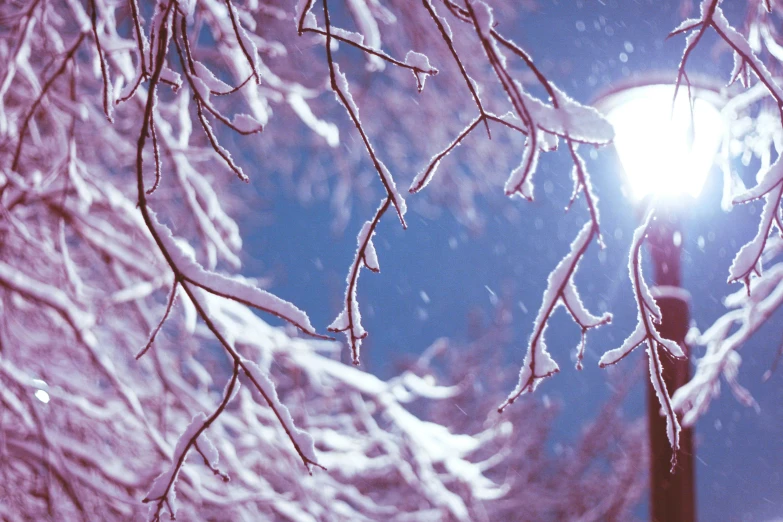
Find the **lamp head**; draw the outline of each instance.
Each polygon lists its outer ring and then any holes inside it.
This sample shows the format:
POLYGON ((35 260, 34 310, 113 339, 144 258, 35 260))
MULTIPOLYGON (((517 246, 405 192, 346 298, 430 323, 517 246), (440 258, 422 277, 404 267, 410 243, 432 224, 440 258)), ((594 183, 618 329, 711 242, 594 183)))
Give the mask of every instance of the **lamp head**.
POLYGON ((682 86, 674 99, 675 89, 673 85, 657 84, 629 88, 612 94, 609 103, 603 103, 608 119, 615 129, 614 144, 631 189, 631 195, 634 200, 641 200, 649 195, 675 198, 683 195, 698 196, 711 169, 715 155, 724 132, 724 124, 719 110, 714 104, 696 94, 690 104, 687 86, 682 86))

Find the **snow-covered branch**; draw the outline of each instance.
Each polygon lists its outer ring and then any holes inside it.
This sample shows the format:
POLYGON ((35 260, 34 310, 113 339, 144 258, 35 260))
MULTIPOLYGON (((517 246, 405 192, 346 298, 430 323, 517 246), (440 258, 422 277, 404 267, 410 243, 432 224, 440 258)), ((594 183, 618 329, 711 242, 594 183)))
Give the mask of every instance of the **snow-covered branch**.
POLYGON ((751 290, 750 283, 752 274, 760 276, 762 272, 762 264, 761 260, 769 237, 774 228, 778 228, 778 233, 783 237, 783 226, 781 222, 781 198, 783 198, 783 164, 779 157, 771 167, 764 173, 760 174, 759 183, 754 187, 735 197, 732 203, 736 205, 762 198, 765 200, 757 233, 755 237, 738 251, 729 270, 729 283, 739 281, 744 284, 749 294, 751 290))
POLYGON ((368 154, 379 176, 390 201, 394 206, 403 228, 407 227, 404 218, 407 209, 405 201, 398 191, 395 181, 385 165, 378 156, 372 145, 359 117, 359 110, 350 92, 348 80, 335 61, 333 57, 331 46, 331 24, 327 0, 323 0, 323 5, 326 33, 325 48, 330 77, 331 87, 339 101, 344 106, 361 137, 368 154))
POLYGON ((706 411, 711 401, 719 392, 721 374, 725 377, 736 397, 744 404, 753 406, 755 402, 745 388, 738 384, 737 373, 741 358, 736 352, 781 305, 780 264, 775 258, 779 253, 779 240, 774 233, 783 234, 781 218, 781 203, 783 199, 783 171, 779 155, 783 122, 783 89, 779 78, 773 75, 781 55, 774 22, 783 12, 780 3, 764 2, 763 8, 748 8, 747 38, 727 20, 718 0, 702 0, 700 18, 686 20, 669 35, 687 34, 685 47, 678 71, 678 83, 688 81, 686 65, 707 30, 712 29, 731 51, 734 58, 734 66, 729 78, 729 85, 738 80, 748 90, 733 95, 724 108, 724 117, 730 124, 724 148, 724 204, 726 208, 760 199, 764 201, 757 231, 754 237, 737 252, 729 269, 729 282, 742 282, 745 288, 725 298, 725 304, 730 310, 702 333, 696 330, 688 336, 691 343, 707 347, 704 356, 698 360, 695 374, 689 383, 675 393, 673 404, 683 415, 683 423, 689 427, 706 411), (739 155, 744 165, 748 165, 752 157, 758 157, 760 164, 755 186, 747 190, 732 169, 730 160, 739 155))
POLYGON ((158 521, 164 504, 169 511, 172 519, 176 517, 176 503, 175 484, 177 477, 190 449, 195 448, 202 456, 206 465, 225 482, 229 482, 229 477, 217 468, 219 458, 218 453, 214 445, 207 437, 205 432, 224 410, 239 388, 237 380, 239 373, 239 366, 235 363, 231 376, 224 392, 222 400, 218 407, 208 419, 204 413, 197 413, 176 443, 172 457, 172 466, 166 471, 155 479, 143 502, 153 502, 150 509, 152 520, 158 521), (199 449, 198 440, 201 436, 201 444, 204 449, 199 449))
POLYGON ((650 379, 663 412, 667 420, 667 435, 672 448, 672 467, 676 461, 676 453, 679 448, 680 425, 663 377, 662 356, 685 358, 683 350, 677 343, 661 336, 655 325, 660 324, 663 318, 659 306, 655 301, 642 273, 641 253, 645 238, 654 220, 654 209, 650 209, 642 224, 634 233, 628 267, 630 277, 638 310, 637 324, 633 332, 620 347, 608 351, 600 358, 599 365, 603 367, 615 364, 627 356, 639 345, 646 344, 650 379))
MULTIPOLYGON (((324 2, 316 19, 313 0, 303 0, 294 13, 274 2, 218 0, 111 3, 104 0, 0 3, 0 222, 0 438, 3 444, 0 478, 0 519, 138 519, 145 498, 153 520, 176 514, 186 520, 441 520, 503 519, 538 497, 534 519, 566 513, 592 520, 627 514, 638 498, 641 477, 632 464, 643 453, 638 434, 615 415, 581 445, 576 459, 548 458, 542 450, 553 409, 525 400, 500 421, 493 411, 512 381, 496 379, 492 393, 479 393, 465 371, 455 376, 426 361, 387 382, 339 361, 339 351, 301 309, 269 292, 262 283, 236 275, 243 255, 237 222, 237 179, 259 183, 282 176, 304 197, 338 177, 332 205, 346 216, 354 198, 383 202, 359 233, 342 310, 331 329, 347 333, 356 362, 363 334, 356 290, 361 268, 380 269, 372 238, 386 209, 393 207, 404 224, 405 202, 394 185, 438 144, 454 142, 438 159, 445 159, 480 124, 526 141, 517 155, 540 155, 567 141, 574 164, 574 195, 584 194, 589 218, 568 256, 553 273, 544 308, 564 304, 584 331, 609 321, 584 310, 571 276, 598 231, 598 213, 578 144, 602 145, 611 140, 611 130, 597 113, 573 101, 544 78, 526 53, 486 23, 487 5, 426 2, 412 10, 407 3, 351 0, 344 11, 324 2), (547 90, 550 100, 537 100, 505 69, 503 53, 523 61, 547 90), (599 506, 590 504, 596 489, 591 463, 599 458, 619 472, 598 474, 608 492, 599 506), (352 57, 363 54, 370 76, 390 65, 383 80, 366 89, 352 57), (567 468, 567 480, 553 484, 545 470, 567 468), (466 130, 459 103, 480 115, 466 130), (473 400, 476 415, 452 415, 473 400), (516 420, 533 415, 543 420, 532 427, 516 420), (317 158, 325 150, 337 159, 321 163, 317 158), (579 503, 563 492, 580 489, 579 503), (613 450, 615 438, 623 440, 623 452, 613 450), (506 114, 484 110, 505 105, 506 114), (302 170, 291 162, 308 159, 302 170), (284 323, 273 328, 263 318, 284 323)), ((478 184, 466 177, 457 202, 468 206, 478 184)), ((454 180, 443 172, 427 192, 448 191, 454 180)), ((532 188, 532 171, 510 184, 517 193, 532 188)), ((417 181, 419 190, 432 178, 436 165, 417 181)), ((509 169, 499 153, 490 158, 478 157, 509 169)))
POLYGON ((606 313, 599 317, 590 313, 583 304, 577 290, 574 278, 579 263, 597 231, 592 222, 586 222, 572 244, 570 251, 550 274, 539 311, 534 324, 534 328, 520 374, 517 387, 499 407, 499 411, 502 411, 524 393, 532 392, 542 380, 559 371, 559 367, 547 351, 545 340, 545 333, 548 323, 554 312, 559 306, 563 305, 583 332, 577 351, 577 368, 581 370, 587 330, 611 322, 611 314, 606 313))
POLYGON ((357 291, 358 279, 363 266, 373 272, 380 273, 380 268, 375 247, 372 239, 379 221, 390 205, 391 199, 387 197, 381 204, 372 220, 365 222, 357 238, 357 251, 347 277, 347 285, 344 304, 343 308, 337 317, 328 328, 330 332, 344 332, 350 344, 353 364, 358 366, 362 340, 368 335, 366 331, 361 325, 361 315, 357 298, 357 291))

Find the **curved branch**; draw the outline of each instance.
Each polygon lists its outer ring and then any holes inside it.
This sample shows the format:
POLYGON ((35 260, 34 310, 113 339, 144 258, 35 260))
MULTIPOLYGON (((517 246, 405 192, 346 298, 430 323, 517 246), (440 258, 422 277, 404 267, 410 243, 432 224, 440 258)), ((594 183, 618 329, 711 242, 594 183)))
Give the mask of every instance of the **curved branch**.
POLYGON ((654 218, 654 209, 650 209, 642 225, 637 228, 634 234, 631 253, 628 266, 638 310, 638 320, 636 328, 620 347, 606 352, 599 361, 599 366, 603 368, 615 364, 626 357, 639 345, 646 344, 649 362, 650 379, 667 420, 667 434, 672 450, 672 468, 676 463, 676 454, 679 448, 680 424, 675 413, 675 409, 663 378, 660 356, 660 349, 666 350, 673 358, 681 359, 685 357, 683 350, 677 343, 668 339, 663 339, 653 324, 659 324, 662 319, 661 311, 654 299, 644 279, 642 272, 641 250, 654 218))
POLYGON ((586 331, 611 322, 612 316, 608 312, 599 317, 593 315, 586 310, 578 294, 573 278, 579 263, 597 231, 591 222, 587 222, 583 227, 571 245, 571 250, 559 263, 549 276, 547 285, 538 314, 536 318, 517 386, 504 402, 497 408, 500 413, 523 394, 534 391, 541 381, 559 371, 558 365, 551 357, 546 348, 545 335, 548 323, 558 306, 564 306, 582 331, 582 337, 577 350, 577 368, 581 368, 581 360, 584 348, 584 338, 586 331))
POLYGON ((372 240, 376 228, 382 217, 390 205, 391 199, 387 197, 378 208, 372 220, 365 222, 357 238, 357 250, 347 277, 347 285, 343 309, 338 316, 327 329, 332 332, 344 332, 350 343, 353 364, 358 366, 361 345, 362 341, 368 334, 361 325, 361 317, 356 296, 358 281, 362 265, 376 273, 380 271, 376 252, 372 240))

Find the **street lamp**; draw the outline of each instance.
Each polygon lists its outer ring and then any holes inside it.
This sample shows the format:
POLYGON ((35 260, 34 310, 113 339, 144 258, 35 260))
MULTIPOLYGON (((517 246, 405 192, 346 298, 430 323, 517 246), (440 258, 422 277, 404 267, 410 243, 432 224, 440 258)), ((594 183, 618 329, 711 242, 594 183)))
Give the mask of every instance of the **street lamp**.
POLYGON ((614 94, 607 116, 616 132, 614 143, 631 190, 631 198, 638 200, 650 195, 668 199, 680 199, 682 195, 694 197, 698 196, 710 171, 717 148, 723 135, 722 117, 714 103, 704 96, 695 97, 691 102, 688 98, 688 90, 684 85, 674 98, 674 85, 657 84, 624 89, 614 94))
MULTIPOLYGON (((676 96, 674 85, 652 84, 619 89, 599 99, 597 106, 605 113, 615 129, 614 143, 630 189, 630 197, 638 203, 654 197, 657 218, 651 226, 648 239, 654 266, 657 289, 679 289, 681 285, 680 261, 682 245, 681 217, 691 199, 699 195, 713 164, 713 160, 724 131, 723 119, 717 107, 718 95, 713 91, 682 86, 676 96)), ((651 520, 658 522, 691 522, 695 520, 695 485, 694 481, 692 429, 682 429, 676 469, 672 472, 670 468, 672 453, 666 433, 666 419, 660 415, 660 405, 649 380, 647 396, 651 467, 650 473, 651 487, 650 502, 651 520)), ((658 328, 661 335, 678 343, 689 356, 685 338, 689 325, 687 293, 680 291, 659 291, 656 301, 662 312, 662 321, 658 328)), ((671 394, 689 380, 690 362, 687 358, 679 361, 663 356, 663 377, 671 394)))

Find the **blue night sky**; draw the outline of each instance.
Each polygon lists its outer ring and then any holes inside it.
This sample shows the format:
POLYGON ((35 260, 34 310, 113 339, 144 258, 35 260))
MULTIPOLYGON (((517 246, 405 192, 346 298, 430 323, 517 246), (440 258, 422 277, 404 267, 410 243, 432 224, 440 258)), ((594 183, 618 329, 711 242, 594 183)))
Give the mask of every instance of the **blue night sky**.
MULTIPOLYGON (((467 339, 467 316, 479 310, 488 321, 493 318, 496 296, 512 304, 514 338, 504 359, 518 370, 548 276, 586 219, 582 208, 563 214, 571 189, 568 158, 548 155, 536 174, 537 202, 531 203, 505 199, 499 186, 496 194, 479 201, 486 223, 480 234, 472 234, 445 211, 437 218, 423 216, 412 201, 405 232, 391 213, 381 222, 375 241, 382 273, 363 272, 358 286, 365 327, 370 333, 363 350, 365 368, 385 378, 394 374, 403 355, 419 354, 437 338, 467 339)), ((760 414, 738 403, 726 387, 697 426, 697 461, 698 513, 700 520, 772 520, 783 515, 783 411, 783 375, 777 373, 765 384, 760 379, 772 362, 782 337, 779 312, 742 350, 741 383, 751 391, 762 408, 760 414)), ((628 0, 538 0, 539 10, 521 15, 515 27, 499 26, 532 54, 552 80, 579 101, 588 102, 612 82, 642 71, 674 70, 682 52, 683 38, 665 39, 666 33, 680 23, 679 2, 628 0)), ((580 332, 561 309, 547 332, 549 349, 562 371, 536 390, 562 405, 552 433, 552 446, 573 442, 609 396, 609 375, 596 364, 603 351, 618 346, 635 326, 636 310, 627 273, 627 254, 638 214, 621 190, 618 163, 612 150, 604 149, 589 161, 601 212, 606 251, 591 246, 576 278, 588 309, 614 313, 614 323, 589 334, 584 370, 576 372, 571 359, 580 332)), ((248 214, 242 230, 246 243, 245 275, 271 277, 271 290, 306 310, 321 331, 334 319, 343 297, 345 276, 356 249, 355 236, 376 205, 356 204, 343 235, 331 232, 332 214, 328 201, 303 205, 280 186, 254 196, 270 218, 259 227, 257 215, 248 214)), ((721 297, 736 289, 725 284, 732 255, 754 234, 760 206, 750 204, 727 214, 720 210, 721 177, 714 171, 685 224, 683 282, 693 296, 691 314, 697 325, 704 328, 722 313, 721 297)), ((690 70, 727 78, 731 64, 709 60, 693 60, 690 70)), ((644 416, 643 387, 639 383, 624 403, 627 418, 644 416)), ((640 351, 610 371, 637 376, 640 351)), ((725 2, 724 8, 731 22, 740 22, 745 2, 725 2)), ((742 177, 751 181, 756 172, 746 171, 742 177)), ((653 272, 646 266, 649 281, 653 272)))

